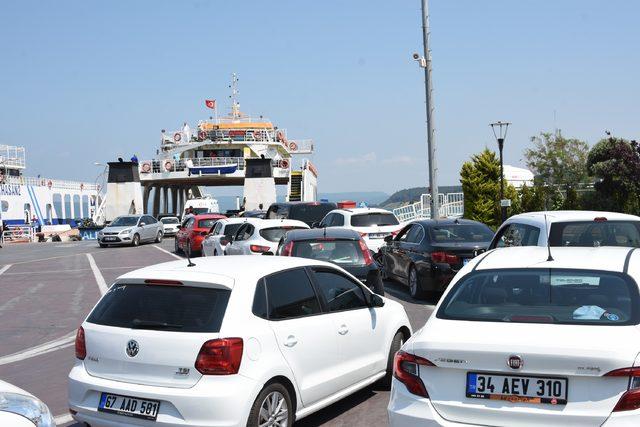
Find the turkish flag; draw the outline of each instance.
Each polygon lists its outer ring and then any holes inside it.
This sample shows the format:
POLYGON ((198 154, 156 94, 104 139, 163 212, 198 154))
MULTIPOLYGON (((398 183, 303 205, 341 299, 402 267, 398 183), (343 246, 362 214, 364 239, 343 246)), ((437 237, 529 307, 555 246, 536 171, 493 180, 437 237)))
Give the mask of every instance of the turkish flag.
POLYGON ((216 103, 216 101, 214 100, 205 100, 205 106, 211 109, 215 109, 216 103))

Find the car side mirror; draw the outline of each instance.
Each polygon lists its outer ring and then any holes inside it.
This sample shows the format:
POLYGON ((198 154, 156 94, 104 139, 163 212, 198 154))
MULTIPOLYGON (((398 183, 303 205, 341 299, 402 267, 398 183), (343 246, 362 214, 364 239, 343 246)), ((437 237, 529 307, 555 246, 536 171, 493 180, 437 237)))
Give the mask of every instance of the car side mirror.
POLYGON ((274 256, 274 253, 270 251, 265 251, 267 252, 263 252, 262 255, 265 256, 274 256))
POLYGON ((383 307, 385 304, 384 300, 380 295, 376 294, 372 294, 371 299, 371 303, 370 301, 371 307, 383 307))
POLYGON ((145 226, 147 224, 144 222, 140 222, 139 225, 141 227, 145 226))
POLYGON ((320 228, 320 223, 316 221, 317 222, 313 222, 311 225, 311 228, 320 228))
POLYGON ((384 241, 388 243, 392 241, 393 241, 394 236, 392 235, 388 235, 384 237, 384 241))

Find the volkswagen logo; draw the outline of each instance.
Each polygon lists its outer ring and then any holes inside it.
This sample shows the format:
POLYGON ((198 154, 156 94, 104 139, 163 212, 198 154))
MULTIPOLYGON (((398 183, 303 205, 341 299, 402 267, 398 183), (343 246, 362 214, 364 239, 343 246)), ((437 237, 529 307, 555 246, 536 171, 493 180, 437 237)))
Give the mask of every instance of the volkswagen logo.
POLYGON ((507 365, 511 368, 515 370, 520 369, 523 367, 524 363, 522 357, 516 355, 512 355, 508 357, 507 361, 507 365))
POLYGON ((131 340, 127 343, 126 352, 129 357, 134 357, 138 354, 139 350, 139 346, 138 342, 134 340, 131 340))

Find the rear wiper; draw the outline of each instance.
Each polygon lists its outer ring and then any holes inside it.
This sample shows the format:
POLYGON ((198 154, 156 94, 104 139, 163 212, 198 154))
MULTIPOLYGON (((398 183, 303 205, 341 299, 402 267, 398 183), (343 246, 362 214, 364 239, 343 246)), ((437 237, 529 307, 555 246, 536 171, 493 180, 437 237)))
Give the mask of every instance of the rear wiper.
POLYGON ((133 329, 147 329, 162 328, 181 329, 184 325, 177 324, 173 324, 165 322, 135 319, 132 321, 133 325, 133 329))

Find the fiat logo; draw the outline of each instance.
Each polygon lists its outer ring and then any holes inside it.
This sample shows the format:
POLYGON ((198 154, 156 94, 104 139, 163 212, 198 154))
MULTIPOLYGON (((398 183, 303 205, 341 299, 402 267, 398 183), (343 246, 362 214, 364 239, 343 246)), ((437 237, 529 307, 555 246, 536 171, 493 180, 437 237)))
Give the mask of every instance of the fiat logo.
POLYGON ((511 355, 507 360, 507 365, 511 368, 515 370, 517 369, 521 369, 524 364, 522 357, 515 355, 511 355))
POLYGON ((126 352, 129 357, 134 357, 138 354, 139 350, 139 346, 138 342, 134 340, 131 340, 127 343, 126 352))

